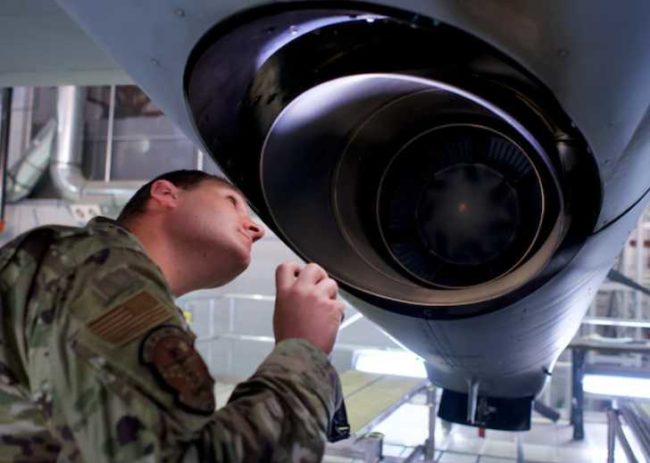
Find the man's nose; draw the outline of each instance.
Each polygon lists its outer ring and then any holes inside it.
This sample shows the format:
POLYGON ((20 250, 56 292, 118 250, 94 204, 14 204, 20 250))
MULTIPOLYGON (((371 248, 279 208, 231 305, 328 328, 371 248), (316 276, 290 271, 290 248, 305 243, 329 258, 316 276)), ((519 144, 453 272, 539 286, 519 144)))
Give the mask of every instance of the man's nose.
POLYGON ((253 242, 257 241, 263 237, 265 233, 265 228, 257 223, 249 219, 247 222, 246 227, 251 235, 253 242))

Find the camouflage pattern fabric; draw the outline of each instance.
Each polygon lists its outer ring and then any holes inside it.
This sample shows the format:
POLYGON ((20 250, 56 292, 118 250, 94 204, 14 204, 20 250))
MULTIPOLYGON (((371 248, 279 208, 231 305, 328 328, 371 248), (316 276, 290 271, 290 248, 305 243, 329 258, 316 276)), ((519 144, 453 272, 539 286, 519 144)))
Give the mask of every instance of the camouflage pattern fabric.
POLYGON ((236 387, 227 406, 214 412, 213 381, 193 346, 194 338, 174 302, 164 277, 154 263, 148 259, 135 237, 108 219, 97 218, 84 228, 44 227, 17 238, 0 250, 1 329, 0 334, 0 461, 26 462, 59 461, 125 462, 190 461, 321 461, 326 431, 337 404, 338 377, 324 354, 305 340, 289 340, 279 343, 250 379, 236 387))

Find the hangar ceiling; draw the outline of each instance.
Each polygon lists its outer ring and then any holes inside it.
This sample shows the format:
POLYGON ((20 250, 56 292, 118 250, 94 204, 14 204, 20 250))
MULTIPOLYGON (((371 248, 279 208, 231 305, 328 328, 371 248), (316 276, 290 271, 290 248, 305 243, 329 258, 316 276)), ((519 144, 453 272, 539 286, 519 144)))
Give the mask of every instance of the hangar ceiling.
POLYGON ((56 3, 50 0, 4 0, 0 9, 0 76, 0 87, 60 85, 64 84, 91 85, 119 84, 130 83, 130 79, 83 31, 56 3))

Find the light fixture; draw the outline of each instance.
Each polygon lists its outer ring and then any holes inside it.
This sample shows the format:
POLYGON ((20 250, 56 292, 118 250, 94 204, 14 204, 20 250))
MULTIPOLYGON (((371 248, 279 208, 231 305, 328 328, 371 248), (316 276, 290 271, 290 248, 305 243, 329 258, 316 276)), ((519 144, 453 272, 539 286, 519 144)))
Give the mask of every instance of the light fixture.
POLYGON ((650 378, 615 375, 597 374, 586 374, 583 379, 583 390, 590 393, 604 395, 622 397, 650 398, 650 378))
POLYGON ((420 378, 427 378, 423 360, 412 353, 405 351, 393 351, 366 349, 362 349, 354 352, 353 357, 353 368, 359 371, 382 374, 420 378))

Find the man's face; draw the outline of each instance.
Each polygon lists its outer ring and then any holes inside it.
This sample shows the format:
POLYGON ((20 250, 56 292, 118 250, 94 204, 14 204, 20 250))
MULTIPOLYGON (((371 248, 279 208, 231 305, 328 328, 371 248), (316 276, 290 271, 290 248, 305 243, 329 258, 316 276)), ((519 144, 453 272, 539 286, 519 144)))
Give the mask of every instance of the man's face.
POLYGON ((264 235, 264 229, 252 220, 245 200, 239 192, 226 184, 217 181, 205 180, 190 190, 178 190, 178 204, 171 216, 173 222, 169 225, 175 231, 175 235, 185 241, 184 246, 193 251, 191 255, 214 267, 214 274, 208 284, 218 286, 229 282, 246 269, 250 263, 252 244, 264 235))

